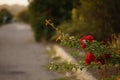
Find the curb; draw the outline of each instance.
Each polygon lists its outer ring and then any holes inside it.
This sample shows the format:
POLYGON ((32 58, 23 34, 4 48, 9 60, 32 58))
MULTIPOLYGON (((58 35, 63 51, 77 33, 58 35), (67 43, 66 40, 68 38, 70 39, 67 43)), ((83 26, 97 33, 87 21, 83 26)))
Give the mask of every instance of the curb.
MULTIPOLYGON (((51 50, 55 51, 55 56, 57 57, 61 57, 63 61, 66 61, 74 64, 78 64, 75 58, 74 58, 69 54, 61 47, 57 45, 53 45, 51 49, 51 50)), ((82 80, 98 80, 93 76, 85 69, 81 71, 82 70, 79 70, 75 71, 75 75, 77 76, 77 79, 82 80)))

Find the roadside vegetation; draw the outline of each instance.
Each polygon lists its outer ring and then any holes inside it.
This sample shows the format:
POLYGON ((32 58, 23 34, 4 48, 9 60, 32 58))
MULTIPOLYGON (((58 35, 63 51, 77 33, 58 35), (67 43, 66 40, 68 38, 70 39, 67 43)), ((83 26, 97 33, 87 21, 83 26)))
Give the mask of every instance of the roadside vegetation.
POLYGON ((102 80, 111 78, 111 80, 115 80, 117 79, 119 80, 120 70, 120 25, 119 20, 120 22, 120 16, 118 16, 120 13, 120 1, 118 0, 112 1, 114 0, 103 0, 105 1, 97 0, 92 0, 94 1, 86 0, 62 0, 58 2, 58 0, 54 0, 52 1, 48 0, 42 1, 44 0, 30 0, 29 3, 30 3, 29 7, 30 21, 31 26, 34 33, 34 37, 37 42, 39 42, 43 40, 56 42, 68 49, 69 47, 69 52, 77 61, 82 67, 78 67, 78 65, 71 65, 66 63, 60 64, 57 63, 51 66, 54 68, 50 68, 57 71, 58 70, 63 71, 60 69, 71 71, 68 69, 74 69, 72 68, 79 69, 83 70, 81 69, 88 68, 92 73, 92 69, 96 71, 96 72, 92 74, 98 78, 98 79, 102 80), (83 55, 80 54, 81 50, 85 54, 83 55))

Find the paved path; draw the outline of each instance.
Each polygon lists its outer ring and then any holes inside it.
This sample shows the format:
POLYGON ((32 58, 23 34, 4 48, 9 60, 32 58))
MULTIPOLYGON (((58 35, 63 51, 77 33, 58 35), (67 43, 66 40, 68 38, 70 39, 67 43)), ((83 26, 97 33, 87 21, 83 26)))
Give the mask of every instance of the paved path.
POLYGON ((46 53, 45 55, 45 45, 36 43, 33 38, 32 32, 29 25, 21 23, 11 23, 13 24, 8 24, 4 26, 0 27, 0 80, 50 80, 54 78, 58 77, 58 74, 51 72, 47 71, 44 66, 44 65, 48 63, 49 59, 47 55, 46 53))

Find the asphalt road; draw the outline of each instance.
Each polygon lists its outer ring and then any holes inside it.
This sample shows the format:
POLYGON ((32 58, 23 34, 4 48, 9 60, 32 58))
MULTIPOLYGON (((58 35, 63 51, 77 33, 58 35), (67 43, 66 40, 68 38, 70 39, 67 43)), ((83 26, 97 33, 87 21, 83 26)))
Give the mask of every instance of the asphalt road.
POLYGON ((48 64, 49 60, 48 56, 45 53, 45 48, 46 46, 44 44, 40 43, 39 44, 34 41, 33 35, 29 25, 28 24, 18 23, 13 23, 5 25, 1 27, 0 28, 0 80, 50 80, 61 76, 61 75, 54 72, 47 71, 45 67, 46 64, 48 64))

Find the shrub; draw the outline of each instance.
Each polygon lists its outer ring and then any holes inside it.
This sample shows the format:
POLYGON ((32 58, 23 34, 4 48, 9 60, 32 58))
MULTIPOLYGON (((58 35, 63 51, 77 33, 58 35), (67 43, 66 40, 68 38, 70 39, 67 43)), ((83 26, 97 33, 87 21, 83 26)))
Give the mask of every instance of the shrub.
POLYGON ((35 40, 38 42, 43 39, 48 40, 46 41, 50 41, 52 36, 55 32, 52 28, 48 27, 46 27, 44 23, 45 19, 44 17, 39 17, 37 18, 33 18, 35 19, 31 20, 32 22, 31 27, 32 25, 32 29, 34 33, 35 40))
POLYGON ((46 1, 40 0, 33 0, 31 1, 30 2, 29 8, 30 14, 31 24, 32 26, 36 41, 38 41, 42 39, 43 38, 47 40, 51 40, 50 39, 55 32, 50 28, 48 27, 46 28, 44 24, 45 19, 48 18, 52 19, 56 25, 58 25, 63 21, 70 19, 71 19, 71 11, 73 7, 73 2, 79 1, 77 0, 60 0, 62 1, 55 0, 49 1, 51 0, 44 0, 46 1))
POLYGON ((12 20, 13 16, 7 9, 3 8, 0 10, 0 24, 2 24, 10 22, 12 20))
POLYGON ((98 40, 101 40, 106 39, 112 35, 110 34, 116 33, 120 33, 120 23, 119 25, 120 17, 117 15, 120 14, 120 4, 119 6, 120 1, 118 0, 115 1, 111 0, 105 0, 101 1, 101 0, 100 1, 92 0, 93 1, 87 0, 80 0, 81 4, 79 7, 75 8, 73 8, 72 15, 72 21, 67 23, 63 23, 59 26, 63 27, 64 25, 65 29, 64 28, 65 33, 67 30, 68 32, 69 33, 73 35, 77 35, 81 36, 91 34, 98 40))
POLYGON ((15 17, 20 21, 28 23, 30 22, 30 18, 29 13, 27 9, 25 9, 17 13, 15 17))
POLYGON ((111 36, 111 40, 108 41, 108 46, 109 44, 110 48, 117 50, 118 50, 119 54, 120 52, 120 34, 114 34, 111 36))
MULTIPOLYGON (((46 20, 46 22, 47 24, 52 26, 59 34, 58 35, 57 40, 60 40, 61 43, 67 43, 67 46, 75 48, 79 50, 81 46, 81 48, 84 50, 85 54, 82 54, 86 56, 84 58, 82 61, 80 56, 79 60, 78 58, 77 60, 78 64, 76 65, 77 64, 67 65, 70 63, 62 63, 60 64, 56 62, 52 62, 50 65, 50 69, 53 70, 60 71, 65 70, 63 71, 79 70, 83 70, 85 68, 89 69, 94 74, 92 70, 94 70, 95 74, 95 76, 99 76, 98 78, 102 79, 106 77, 110 77, 111 75, 115 75, 119 74, 120 69, 119 65, 120 61, 120 54, 117 53, 119 52, 115 50, 106 45, 101 42, 95 40, 93 36, 91 35, 84 36, 78 40, 74 35, 74 37, 72 36, 65 36, 67 35, 53 25, 50 21, 51 20, 46 20), (77 47, 75 46, 77 45, 79 44, 80 47, 77 47), (96 71, 98 70, 99 72, 96 71), (117 72, 115 71, 118 70, 117 72), (72 47, 71 45, 72 43, 72 47), (102 73, 99 73, 100 72, 102 73)), ((78 56, 79 56, 79 52, 78 54, 75 55, 78 56)), ((66 46, 66 44, 63 45, 66 46)), ((115 38, 118 39, 120 38, 115 38)), ((119 40, 114 40, 117 41, 119 40)))

